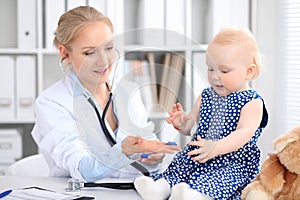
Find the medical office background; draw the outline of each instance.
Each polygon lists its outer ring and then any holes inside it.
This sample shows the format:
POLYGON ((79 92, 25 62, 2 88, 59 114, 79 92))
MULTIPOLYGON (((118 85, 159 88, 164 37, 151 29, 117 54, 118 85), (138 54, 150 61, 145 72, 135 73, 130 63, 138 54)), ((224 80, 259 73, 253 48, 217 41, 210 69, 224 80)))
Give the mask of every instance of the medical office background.
MULTIPOLYGON (((60 15, 65 11, 80 5, 91 5, 106 14, 112 19, 116 33, 121 39, 118 48, 122 54, 118 70, 122 71, 137 59, 141 59, 148 63, 150 58, 162 64, 161 57, 166 56, 160 49, 167 49, 173 53, 182 55, 186 58, 182 63, 181 71, 185 84, 178 85, 178 97, 186 111, 190 110, 196 97, 201 91, 201 75, 205 75, 205 48, 212 37, 221 28, 229 25, 250 28, 257 40, 264 59, 264 68, 260 77, 251 83, 252 87, 260 92, 264 98, 269 114, 269 123, 259 140, 259 144, 262 150, 262 159, 266 158, 267 152, 273 152, 272 140, 300 123, 300 85, 300 3, 295 0, 0 0, 0 166, 0 175, 5 173, 6 168, 15 161, 23 157, 38 153, 38 150, 30 134, 34 121, 33 105, 36 97, 46 88, 64 75, 59 66, 59 56, 52 44, 56 24, 60 15), (161 30, 157 32, 132 31, 143 28, 155 28, 150 30, 161 30), (144 48, 153 46, 158 48, 144 48), (192 93, 188 88, 192 88, 192 93)), ((160 122, 164 120, 166 113, 154 113, 152 120, 160 122)), ((176 141, 183 145, 189 140, 178 135, 176 141)))

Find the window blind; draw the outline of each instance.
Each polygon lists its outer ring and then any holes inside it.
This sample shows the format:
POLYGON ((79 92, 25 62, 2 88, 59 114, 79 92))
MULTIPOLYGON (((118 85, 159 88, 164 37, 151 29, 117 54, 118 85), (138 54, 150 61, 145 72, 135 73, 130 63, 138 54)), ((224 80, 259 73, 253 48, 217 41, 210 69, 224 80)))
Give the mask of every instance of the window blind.
POLYGON ((279 48, 281 60, 282 65, 278 67, 282 70, 283 80, 283 88, 286 88, 282 91, 283 99, 283 116, 284 121, 282 125, 288 130, 295 126, 300 125, 300 0, 279 0, 279 17, 280 22, 279 24, 280 44, 279 48))

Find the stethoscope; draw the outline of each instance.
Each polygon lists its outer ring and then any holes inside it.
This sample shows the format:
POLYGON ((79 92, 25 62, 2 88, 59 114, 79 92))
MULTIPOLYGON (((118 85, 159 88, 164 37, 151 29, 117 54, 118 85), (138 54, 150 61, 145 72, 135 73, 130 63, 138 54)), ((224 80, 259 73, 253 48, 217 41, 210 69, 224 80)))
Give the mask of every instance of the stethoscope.
MULTIPOLYGON (((114 138, 110 134, 105 122, 105 116, 110 105, 112 100, 112 93, 110 89, 109 92, 109 96, 108 98, 102 114, 102 118, 97 107, 95 103, 92 99, 77 81, 64 69, 63 62, 67 57, 68 59, 68 55, 64 56, 66 57, 61 58, 60 62, 60 66, 62 70, 79 88, 83 94, 83 95, 90 104, 94 109, 103 132, 111 146, 115 145, 117 143, 114 138)), ((114 189, 128 190, 129 189, 135 189, 134 184, 132 183, 86 183, 80 182, 76 179, 70 179, 69 182, 67 190, 70 191, 74 191, 79 190, 84 187, 104 187, 114 189)), ((131 165, 146 176, 150 176, 150 172, 143 166, 136 162, 131 163, 131 165)), ((118 56, 117 57, 117 62, 114 70, 113 75, 111 87, 112 88, 114 82, 115 74, 118 64, 120 57, 120 52, 115 48, 116 51, 118 56)), ((106 83, 106 84, 108 88, 108 84, 106 83)), ((107 69, 110 66, 108 65, 107 69)))

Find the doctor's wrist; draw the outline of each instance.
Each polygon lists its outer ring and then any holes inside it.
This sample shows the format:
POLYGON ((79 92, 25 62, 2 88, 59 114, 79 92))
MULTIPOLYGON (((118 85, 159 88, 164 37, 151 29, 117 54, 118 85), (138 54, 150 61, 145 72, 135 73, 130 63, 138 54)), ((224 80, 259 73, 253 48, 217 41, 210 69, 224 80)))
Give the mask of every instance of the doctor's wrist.
POLYGON ((123 153, 128 157, 134 154, 134 152, 130 151, 127 147, 127 146, 126 142, 122 141, 121 145, 121 149, 122 153, 123 153))
POLYGON ((121 149, 124 154, 129 157, 130 156, 131 156, 136 153, 139 153, 137 148, 134 146, 138 144, 141 139, 142 141, 142 138, 134 136, 128 136, 125 138, 124 139, 121 144, 121 149))

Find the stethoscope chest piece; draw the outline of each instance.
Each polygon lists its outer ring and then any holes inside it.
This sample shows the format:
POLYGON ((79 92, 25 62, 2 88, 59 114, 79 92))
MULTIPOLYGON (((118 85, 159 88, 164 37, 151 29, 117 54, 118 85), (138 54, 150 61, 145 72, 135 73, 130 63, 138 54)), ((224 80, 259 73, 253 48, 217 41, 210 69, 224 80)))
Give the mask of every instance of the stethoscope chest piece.
POLYGON ((71 192, 77 192, 81 190, 81 188, 85 187, 84 186, 84 183, 79 181, 78 179, 77 179, 72 178, 68 179, 68 188, 65 189, 66 191, 71 192))

